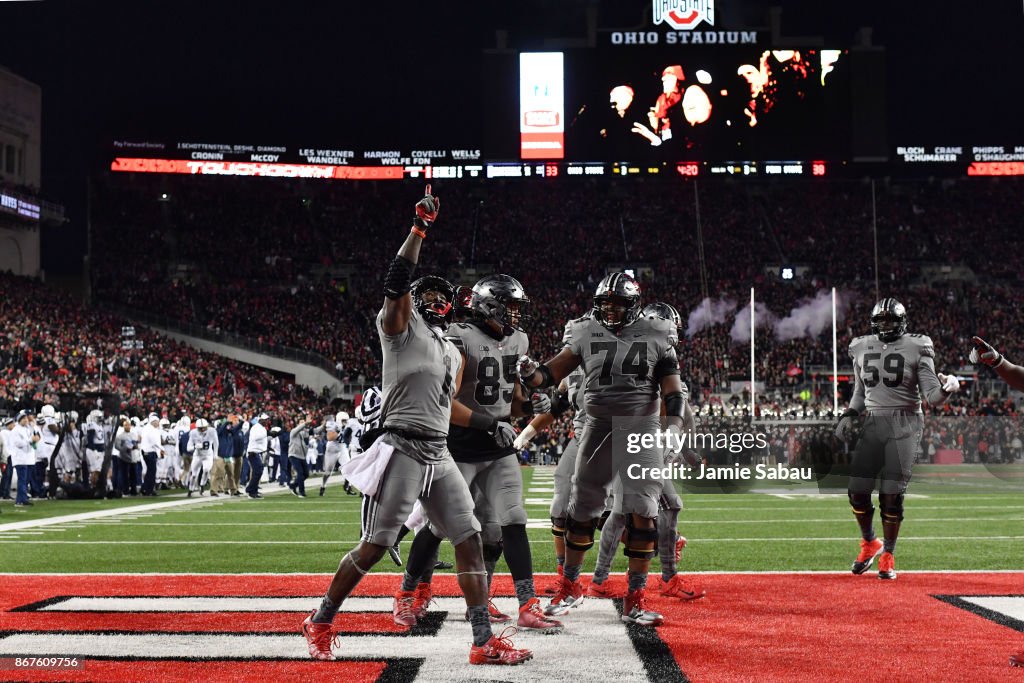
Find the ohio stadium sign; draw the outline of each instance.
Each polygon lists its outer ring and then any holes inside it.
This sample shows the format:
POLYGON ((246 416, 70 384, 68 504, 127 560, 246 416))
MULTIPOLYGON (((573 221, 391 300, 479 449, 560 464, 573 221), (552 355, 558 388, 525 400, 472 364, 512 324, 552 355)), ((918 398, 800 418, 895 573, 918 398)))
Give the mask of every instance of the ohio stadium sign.
POLYGON ((714 26, 715 18, 715 0, 653 0, 652 13, 654 26, 664 26, 671 29, 663 34, 656 31, 614 31, 609 35, 612 45, 703 44, 715 45, 728 44, 757 44, 757 31, 699 31, 695 30, 698 25, 705 23, 709 26, 714 26))

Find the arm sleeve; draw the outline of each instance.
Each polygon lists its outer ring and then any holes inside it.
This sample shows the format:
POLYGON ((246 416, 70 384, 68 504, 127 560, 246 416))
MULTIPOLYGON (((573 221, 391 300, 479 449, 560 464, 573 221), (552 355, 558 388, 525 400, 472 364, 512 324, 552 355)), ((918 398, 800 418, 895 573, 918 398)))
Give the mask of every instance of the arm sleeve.
POLYGON ((943 391, 934 368, 934 361, 931 355, 927 355, 923 352, 919 362, 918 373, 918 383, 920 391, 929 405, 936 406, 946 402, 950 395, 943 391))
POLYGON ((861 375, 860 365, 854 359, 854 372, 855 384, 854 391, 849 404, 849 408, 858 412, 858 414, 863 412, 865 407, 865 390, 861 375))
POLYGON ((676 375, 680 375, 679 363, 675 349, 669 345, 663 355, 657 362, 654 369, 654 378, 657 382, 667 376, 676 375))

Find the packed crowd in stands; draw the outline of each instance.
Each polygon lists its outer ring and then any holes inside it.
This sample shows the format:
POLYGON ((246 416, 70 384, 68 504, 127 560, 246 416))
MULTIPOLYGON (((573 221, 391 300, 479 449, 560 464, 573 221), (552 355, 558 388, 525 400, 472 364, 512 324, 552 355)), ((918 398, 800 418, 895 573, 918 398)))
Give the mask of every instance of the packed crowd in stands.
POLYGON ((182 415, 211 417, 236 413, 248 415, 265 412, 290 418, 314 409, 323 402, 313 393, 274 373, 196 349, 135 326, 133 336, 125 338, 122 328, 131 324, 122 318, 82 307, 64 293, 27 278, 0 273, 0 398, 0 410, 7 412, 49 404, 60 405, 59 393, 102 390, 120 394, 126 402, 125 409, 135 415, 154 413, 176 419, 182 415), (139 348, 124 348, 126 341, 139 348))
MULTIPOLYGON (((804 385, 808 368, 832 366, 830 325, 781 340, 759 305, 780 320, 805 301, 836 286, 841 297, 840 354, 853 337, 866 333, 868 312, 875 299, 871 185, 864 182, 762 184, 705 181, 695 194, 693 183, 567 179, 563 182, 461 181, 434 187, 443 198, 443 215, 421 256, 420 273, 438 272, 455 280, 473 264, 481 272, 507 272, 521 279, 533 301, 529 330, 535 355, 545 357, 557 351, 563 323, 588 311, 594 286, 609 267, 640 269, 647 301, 669 300, 687 317, 703 300, 696 234, 697 196, 703 237, 708 298, 730 310, 682 340, 682 371, 699 401, 730 390, 730 380, 749 376, 747 336, 732 329, 755 287, 758 306, 757 376, 771 388, 804 385), (769 265, 807 266, 807 273, 793 281, 782 281, 769 265)), ((378 309, 384 267, 400 243, 419 186, 389 182, 339 183, 222 178, 208 179, 133 176, 112 178, 99 187, 94 205, 93 290, 96 297, 267 342, 319 352, 350 381, 375 382, 380 375, 372 320, 378 309)), ((878 251, 882 295, 894 294, 908 306, 912 329, 933 337, 941 366, 954 370, 965 363, 971 333, 997 340, 1011 357, 1021 355, 1024 291, 1017 279, 1022 261, 1015 238, 1020 217, 1012 208, 1022 189, 1019 181, 887 182, 877 188, 878 251), (930 283, 921 277, 921 264, 968 265, 979 281, 930 283)))
MULTIPOLYGON (((769 389, 759 394, 756 410, 760 417, 831 419, 829 370, 833 356, 829 324, 782 337, 780 320, 813 297, 836 286, 840 294, 839 354, 854 336, 866 333, 868 312, 875 298, 871 185, 861 182, 763 184, 719 182, 567 180, 563 182, 463 181, 434 187, 443 198, 444 213, 422 254, 419 273, 436 272, 467 284, 487 272, 507 272, 522 280, 533 302, 528 327, 535 357, 548 357, 558 350, 564 322, 587 312, 596 283, 608 268, 637 268, 646 301, 665 300, 677 306, 691 332, 680 340, 681 370, 703 415, 743 416, 749 412, 749 395, 735 388, 749 377, 749 349, 742 326, 751 285, 759 301, 756 374, 769 389), (809 269, 793 281, 781 281, 773 267, 786 264, 809 269), (697 230, 698 199, 707 282, 702 288, 697 230), (707 294, 710 315, 690 317, 707 294)), ((256 179, 117 175, 95 186, 91 290, 95 299, 271 344, 319 353, 349 381, 366 386, 380 381, 379 348, 373 328, 384 267, 402 239, 418 185, 382 182, 334 183, 256 179)), ((940 367, 951 371, 965 366, 971 333, 994 340, 1012 359, 1024 351, 1017 332, 1024 328, 1024 289, 1019 282, 1018 214, 1011 209, 1022 188, 1018 181, 883 182, 876 189, 879 264, 882 294, 894 294, 908 304, 912 330, 929 334, 935 341, 940 367), (971 267, 978 282, 929 282, 921 276, 924 263, 971 267)), ((316 399, 273 374, 196 351, 140 329, 141 350, 123 351, 119 317, 84 309, 37 284, 5 277, 0 282, 7 330, 0 342, 0 407, 53 400, 57 391, 98 387, 101 380, 138 404, 138 412, 226 414, 262 410, 284 415, 309 406, 316 399)), ((945 415, 1013 414, 1016 406, 968 392, 937 411, 945 415)))

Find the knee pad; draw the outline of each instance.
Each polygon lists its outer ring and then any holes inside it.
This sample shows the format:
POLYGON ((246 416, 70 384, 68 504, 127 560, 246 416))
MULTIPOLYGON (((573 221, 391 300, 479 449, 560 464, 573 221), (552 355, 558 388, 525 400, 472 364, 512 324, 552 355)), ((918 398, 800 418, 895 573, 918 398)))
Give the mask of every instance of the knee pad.
POLYGON ((632 514, 627 516, 626 523, 624 555, 631 558, 649 559, 653 558, 657 551, 658 533, 655 520, 648 518, 640 518, 652 522, 651 527, 640 527, 636 526, 637 516, 632 514))
POLYGON ((862 493, 849 491, 848 496, 851 507, 855 514, 870 514, 875 510, 872 504, 871 493, 862 493))
POLYGON ((559 537, 563 537, 565 536, 567 520, 563 517, 551 517, 551 532, 553 536, 559 537))
POLYGON ((483 546, 483 559, 487 562, 497 562, 501 556, 503 551, 503 546, 501 543, 493 544, 485 543, 483 546))
POLYGON ((565 544, 568 549, 584 552, 590 549, 594 545, 595 525, 593 520, 582 522, 576 520, 570 517, 567 521, 566 529, 565 544))
POLYGON ((904 494, 880 494, 880 504, 882 521, 890 523, 900 523, 904 518, 904 494))
POLYGON ((611 509, 605 509, 601 515, 597 520, 595 524, 597 530, 602 530, 609 516, 611 515, 612 511, 611 509))

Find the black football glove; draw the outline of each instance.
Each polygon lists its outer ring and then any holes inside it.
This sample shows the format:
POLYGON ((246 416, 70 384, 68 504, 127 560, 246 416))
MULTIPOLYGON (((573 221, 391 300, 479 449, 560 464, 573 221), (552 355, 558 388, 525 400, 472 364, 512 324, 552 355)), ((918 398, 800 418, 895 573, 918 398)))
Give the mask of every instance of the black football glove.
POLYGON ((979 337, 975 336, 972 339, 975 347, 970 351, 969 358, 972 364, 980 362, 990 367, 994 367, 1000 364, 1003 359, 1002 355, 993 347, 985 341, 979 337))
POLYGON ((439 211, 439 198, 431 195, 431 184, 426 184, 425 195, 415 206, 415 211, 414 224, 419 228, 424 231, 428 230, 436 219, 439 211))
POLYGON ((853 431, 855 421, 859 414, 856 410, 848 409, 841 416, 835 432, 835 437, 844 442, 849 441, 853 431))

